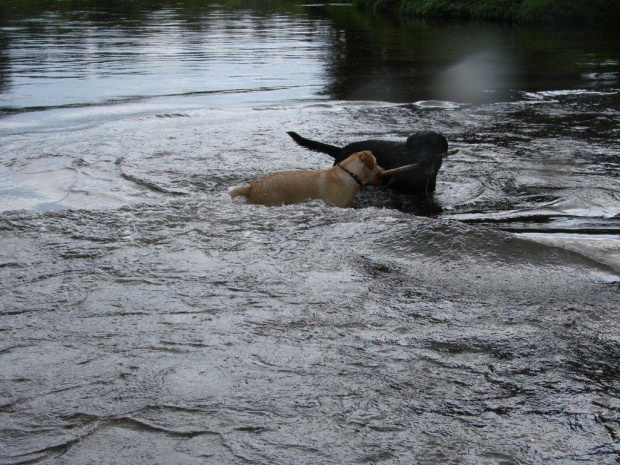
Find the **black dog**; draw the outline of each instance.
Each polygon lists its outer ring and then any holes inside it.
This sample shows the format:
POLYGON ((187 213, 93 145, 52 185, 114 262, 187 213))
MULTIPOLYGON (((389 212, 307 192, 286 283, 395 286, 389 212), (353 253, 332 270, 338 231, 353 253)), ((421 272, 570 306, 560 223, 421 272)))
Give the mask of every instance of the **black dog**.
POLYGON ((379 166, 387 170, 414 163, 418 163, 420 166, 412 170, 387 177, 384 184, 397 193, 408 194, 432 193, 436 187, 436 179, 443 160, 438 156, 448 150, 448 144, 445 136, 433 131, 420 131, 410 136, 406 142, 394 142, 378 140, 369 140, 351 143, 341 148, 304 138, 294 132, 287 132, 298 144, 311 150, 328 154, 335 159, 334 165, 345 159, 353 153, 368 150, 373 153, 379 166))

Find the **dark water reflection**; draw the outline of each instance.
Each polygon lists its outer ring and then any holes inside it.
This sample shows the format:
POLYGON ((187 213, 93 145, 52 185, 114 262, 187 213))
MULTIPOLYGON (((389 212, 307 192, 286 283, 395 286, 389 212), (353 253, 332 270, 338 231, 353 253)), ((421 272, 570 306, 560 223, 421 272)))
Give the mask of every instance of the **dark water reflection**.
POLYGON ((392 21, 332 7, 320 10, 319 17, 332 20, 335 26, 334 53, 330 57, 329 75, 331 79, 325 93, 331 97, 346 99, 372 99, 405 102, 433 99, 476 103, 505 101, 514 98, 515 90, 537 91, 558 89, 618 87, 618 58, 620 50, 616 33, 599 33, 579 31, 536 29, 485 23, 436 23, 410 20, 392 21))
POLYGON ((619 42, 609 33, 536 30, 486 24, 438 24, 380 19, 341 5, 309 6, 294 2, 55 1, 5 0, 0 5, 0 355, 0 463, 116 464, 289 463, 489 463, 618 464, 620 429, 620 140, 619 42), (445 160, 434 196, 402 197, 371 188, 360 193, 353 209, 332 209, 319 202, 272 209, 232 203, 225 192, 269 171, 329 167, 329 158, 297 147, 284 131, 291 130, 338 145, 364 138, 404 139, 413 129, 440 130, 459 153, 445 160))

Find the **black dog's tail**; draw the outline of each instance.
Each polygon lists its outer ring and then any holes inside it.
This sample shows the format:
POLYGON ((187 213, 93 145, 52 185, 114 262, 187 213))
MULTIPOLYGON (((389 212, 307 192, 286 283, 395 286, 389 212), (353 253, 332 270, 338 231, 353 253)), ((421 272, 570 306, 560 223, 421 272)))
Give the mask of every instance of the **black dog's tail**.
POLYGON ((305 138, 301 136, 294 132, 291 131, 286 133, 291 136, 295 142, 302 146, 311 150, 327 154, 337 159, 340 156, 341 148, 332 145, 326 144, 311 140, 305 138))

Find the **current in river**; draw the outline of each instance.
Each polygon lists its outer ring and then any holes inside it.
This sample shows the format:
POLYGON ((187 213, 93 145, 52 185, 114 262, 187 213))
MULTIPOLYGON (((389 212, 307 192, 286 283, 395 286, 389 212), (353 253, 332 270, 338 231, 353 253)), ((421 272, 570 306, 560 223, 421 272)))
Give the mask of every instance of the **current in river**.
POLYGON ((0 462, 8 464, 198 464, 489 463, 618 464, 620 453, 620 38, 616 31, 585 31, 470 22, 437 22, 379 17, 348 5, 279 1, 42 1, 4 0, 0 8, 0 462), (371 187, 359 193, 354 208, 338 210, 318 201, 275 209, 232 202, 226 192, 271 171, 328 168, 333 160, 295 145, 287 131, 337 146, 372 138, 398 141, 425 128, 441 132, 459 152, 444 161, 434 194, 407 197, 371 187))

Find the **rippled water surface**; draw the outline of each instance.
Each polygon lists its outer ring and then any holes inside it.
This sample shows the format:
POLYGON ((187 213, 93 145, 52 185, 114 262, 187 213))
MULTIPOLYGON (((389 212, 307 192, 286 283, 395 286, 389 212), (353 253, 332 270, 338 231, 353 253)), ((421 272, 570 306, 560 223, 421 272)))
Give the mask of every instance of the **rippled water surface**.
POLYGON ((28 8, 10 0, 0 18, 0 463, 180 463, 575 463, 614 464, 620 455, 620 142, 620 42, 610 33, 543 31, 482 24, 435 24, 381 20, 343 5, 320 6, 285 3, 124 2, 113 7, 92 0, 76 11, 74 3, 29 2, 28 8), (355 209, 332 209, 318 201, 279 209, 232 203, 225 192, 262 174, 282 170, 330 167, 330 158, 301 149, 286 134, 287 130, 337 145, 367 138, 403 139, 418 128, 442 131, 459 153, 445 160, 434 197, 401 197, 371 188, 358 194, 355 209))

